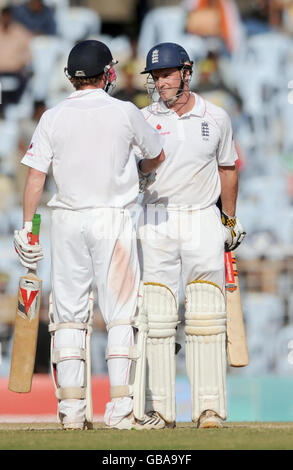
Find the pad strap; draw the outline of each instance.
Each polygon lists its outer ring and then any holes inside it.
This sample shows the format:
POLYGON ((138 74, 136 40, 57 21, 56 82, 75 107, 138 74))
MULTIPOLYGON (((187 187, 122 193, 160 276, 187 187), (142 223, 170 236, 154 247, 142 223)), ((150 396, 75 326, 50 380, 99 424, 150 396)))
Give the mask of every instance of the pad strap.
POLYGON ((55 365, 63 361, 68 360, 81 360, 85 361, 86 359, 86 353, 84 349, 78 348, 62 348, 58 349, 54 348, 52 352, 52 361, 55 365))
POLYGON ((133 321, 129 319, 124 319, 126 320, 121 319, 123 320, 118 320, 108 323, 106 326, 107 331, 112 328, 117 326, 121 326, 125 325, 129 326, 133 326, 133 321))
POLYGON ((110 393, 111 399, 127 397, 132 397, 133 395, 133 390, 131 386, 129 385, 122 385, 120 386, 112 386, 110 389, 110 393))
POLYGON ((196 319, 186 315, 185 328, 185 333, 192 335, 213 335, 227 332, 226 331, 226 318, 225 313, 219 314, 212 314, 214 313, 203 315, 199 315, 201 314, 196 315, 196 319))
POLYGON ((48 327, 49 332, 52 333, 60 329, 70 329, 87 330, 91 329, 91 325, 87 323, 67 322, 65 323, 50 323, 48 327))
POLYGON ((56 395, 57 399, 61 400, 68 399, 85 399, 86 397, 86 389, 83 387, 65 387, 63 388, 57 388, 56 391, 56 395))
POLYGON ((139 358, 139 354, 136 346, 124 347, 120 346, 114 347, 116 346, 109 348, 108 349, 107 347, 105 356, 106 360, 112 359, 123 358, 127 358, 132 360, 136 360, 139 358))

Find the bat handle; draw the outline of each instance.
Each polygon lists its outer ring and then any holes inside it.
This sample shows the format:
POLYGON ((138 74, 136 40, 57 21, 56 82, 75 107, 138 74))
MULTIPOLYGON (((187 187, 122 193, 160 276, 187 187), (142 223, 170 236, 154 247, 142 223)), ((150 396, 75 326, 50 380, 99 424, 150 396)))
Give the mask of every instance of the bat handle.
POLYGON ((32 245, 38 244, 39 242, 39 236, 40 228, 41 218, 40 214, 34 214, 32 222, 32 232, 29 239, 29 243, 32 245))

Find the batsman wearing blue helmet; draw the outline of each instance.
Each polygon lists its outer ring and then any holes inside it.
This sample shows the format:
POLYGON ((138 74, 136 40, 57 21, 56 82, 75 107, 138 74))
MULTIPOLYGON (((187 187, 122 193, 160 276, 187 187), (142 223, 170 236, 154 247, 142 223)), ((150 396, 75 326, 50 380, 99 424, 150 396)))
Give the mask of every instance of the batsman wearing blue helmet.
POLYGON ((151 124, 164 139, 163 143, 166 159, 155 173, 149 174, 145 171, 143 160, 137 162, 141 180, 143 213, 139 221, 138 237, 141 272, 144 288, 144 305, 148 318, 146 412, 149 416, 160 418, 165 427, 174 427, 176 422, 175 381, 176 371, 175 364, 176 334, 178 322, 178 295, 180 279, 183 283, 185 298, 185 313, 186 367, 191 389, 192 409, 192 419, 198 428, 222 428, 227 417, 226 394, 226 309, 224 251, 234 250, 243 240, 245 233, 235 214, 238 188, 237 155, 234 144, 231 121, 226 111, 192 92, 189 85, 192 73, 193 64, 187 53, 180 45, 172 43, 162 43, 153 47, 148 53, 143 74, 148 74, 147 87, 152 103, 142 111, 147 122, 151 124), (216 205, 220 197, 222 205, 221 212, 216 205))

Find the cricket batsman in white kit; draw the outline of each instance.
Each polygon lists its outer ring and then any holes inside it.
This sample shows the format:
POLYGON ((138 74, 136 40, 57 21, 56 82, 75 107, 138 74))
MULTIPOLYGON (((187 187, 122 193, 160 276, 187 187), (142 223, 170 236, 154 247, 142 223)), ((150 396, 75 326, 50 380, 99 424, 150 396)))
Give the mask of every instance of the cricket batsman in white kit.
POLYGON ((198 427, 222 427, 227 416, 226 399, 226 318, 224 250, 230 251, 239 245, 245 234, 235 214, 238 187, 237 158, 230 119, 226 111, 190 91, 189 86, 193 65, 187 53, 180 45, 172 43, 162 43, 153 47, 148 53, 144 73, 148 74, 147 85, 153 103, 142 110, 145 119, 164 137, 165 160, 155 173, 155 181, 146 188, 142 202, 144 209, 139 225, 139 252, 144 290, 144 301, 149 323, 147 346, 147 373, 146 412, 151 416, 161 418, 166 427, 174 427, 176 419, 175 386, 175 340, 178 321, 178 294, 180 277, 183 282, 185 298, 185 309, 186 367, 191 389, 192 407, 192 419, 198 427), (216 205, 220 197, 222 204, 222 214, 216 205))
POLYGON ((111 390, 111 401, 107 404, 104 419, 108 426, 121 429, 147 429, 152 427, 151 419, 133 413, 136 389, 140 387, 139 381, 131 378, 134 361, 143 376, 143 366, 139 366, 140 352, 134 353, 135 335, 143 345, 142 337, 148 331, 136 320, 140 273, 137 252, 136 238, 128 208, 137 201, 139 186, 136 162, 131 150, 134 144, 138 146, 145 158, 141 166, 145 174, 154 171, 164 159, 161 137, 145 120, 140 112, 132 103, 120 101, 109 96, 107 92, 114 83, 116 78, 112 54, 106 45, 99 41, 87 40, 77 44, 70 53, 65 71, 76 90, 66 99, 43 114, 35 131, 29 148, 21 162, 29 167, 24 193, 23 206, 23 229, 15 231, 15 239, 21 261, 27 267, 33 267, 43 256, 41 245, 33 248, 33 254, 26 235, 31 231, 32 219, 40 201, 47 173, 51 164, 57 192, 47 204, 52 208, 51 243, 52 314, 49 327, 52 335, 52 359, 58 406, 58 415, 64 429, 82 429, 86 427, 87 392, 86 374, 88 353, 85 339, 88 333, 89 305, 89 296, 94 276, 97 283, 99 306, 108 330, 108 341, 106 354, 111 390))

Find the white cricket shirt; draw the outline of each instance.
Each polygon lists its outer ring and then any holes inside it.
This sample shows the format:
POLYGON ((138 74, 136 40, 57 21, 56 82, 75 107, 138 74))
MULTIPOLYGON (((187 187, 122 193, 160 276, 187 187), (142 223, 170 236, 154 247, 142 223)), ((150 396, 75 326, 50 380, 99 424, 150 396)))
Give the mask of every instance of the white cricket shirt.
POLYGON ((88 89, 73 92, 69 97, 56 106, 46 111, 42 116, 33 136, 29 149, 20 162, 47 174, 51 163, 53 175, 57 188, 57 192, 49 202, 48 206, 69 209, 78 209, 102 207, 125 207, 136 201, 138 194, 138 176, 136 163, 132 150, 133 145, 137 145, 140 149, 144 158, 154 158, 160 154, 162 147, 162 140, 157 131, 152 128, 145 120, 140 110, 129 102, 124 102, 109 96, 103 89, 88 89))
POLYGON ((184 207, 192 205, 196 208, 206 208, 216 203, 220 195, 221 189, 221 184, 218 170, 218 166, 233 166, 238 158, 233 139, 233 135, 230 117, 224 109, 211 103, 194 93, 195 99, 195 105, 191 111, 179 117, 176 112, 168 109, 162 101, 147 107, 142 110, 146 120, 164 137, 163 146, 166 158, 157 170, 156 180, 145 193, 142 201, 143 205, 150 204, 162 204, 169 207, 176 206, 184 207))

